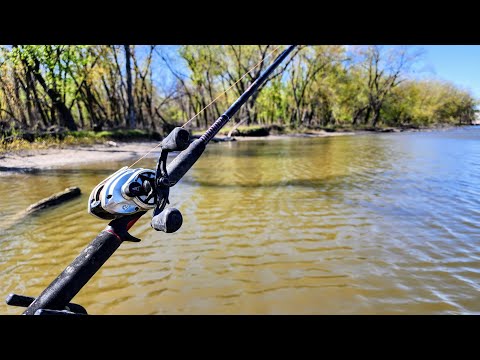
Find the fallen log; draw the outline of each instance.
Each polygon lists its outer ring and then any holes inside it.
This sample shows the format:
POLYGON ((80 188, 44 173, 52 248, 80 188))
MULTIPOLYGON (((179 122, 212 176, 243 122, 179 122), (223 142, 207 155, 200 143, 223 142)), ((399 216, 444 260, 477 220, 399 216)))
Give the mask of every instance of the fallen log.
POLYGON ((31 205, 27 208, 17 213, 11 217, 6 219, 3 219, 3 223, 0 223, 0 230, 5 230, 16 224, 22 220, 27 216, 49 207, 57 205, 69 200, 73 199, 81 194, 80 188, 76 187, 70 187, 61 192, 52 195, 52 196, 43 199, 31 205))
POLYGON ((55 194, 47 198, 45 198, 29 206, 24 212, 25 215, 30 214, 39 210, 59 204, 74 198, 81 194, 80 188, 76 187, 69 187, 63 191, 55 194))

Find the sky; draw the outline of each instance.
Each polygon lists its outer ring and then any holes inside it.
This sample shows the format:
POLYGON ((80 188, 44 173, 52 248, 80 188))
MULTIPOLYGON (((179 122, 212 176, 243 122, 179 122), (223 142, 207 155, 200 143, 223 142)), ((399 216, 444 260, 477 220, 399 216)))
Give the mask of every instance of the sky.
POLYGON ((422 45, 421 47, 425 50, 424 59, 425 64, 430 71, 438 78, 450 81, 459 86, 470 91, 478 99, 480 99, 480 45, 422 45))

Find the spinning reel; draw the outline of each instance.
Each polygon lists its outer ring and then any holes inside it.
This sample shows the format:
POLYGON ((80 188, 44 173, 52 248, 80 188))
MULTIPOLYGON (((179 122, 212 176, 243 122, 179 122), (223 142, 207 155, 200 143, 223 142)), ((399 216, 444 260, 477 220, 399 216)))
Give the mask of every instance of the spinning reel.
POLYGON ((173 233, 181 227, 183 218, 179 210, 174 208, 165 208, 169 201, 169 190, 176 182, 170 181, 166 164, 169 151, 184 151, 189 146, 189 132, 178 126, 161 142, 161 152, 157 164, 156 171, 142 168, 134 169, 124 167, 100 182, 91 192, 88 203, 88 212, 96 217, 107 220, 117 219, 153 209, 153 214, 151 222, 151 227, 158 231, 163 231, 167 233, 173 233))

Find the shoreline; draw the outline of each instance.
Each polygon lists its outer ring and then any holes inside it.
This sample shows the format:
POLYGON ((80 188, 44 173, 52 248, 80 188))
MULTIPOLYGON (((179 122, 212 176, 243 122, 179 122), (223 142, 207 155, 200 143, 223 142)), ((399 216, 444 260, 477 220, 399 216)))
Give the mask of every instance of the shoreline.
MULTIPOLYGON (((29 150, 19 150, 2 153, 0 153, 0 173, 11 172, 33 172, 47 169, 64 167, 70 165, 75 165, 91 163, 97 163, 113 161, 123 161, 136 158, 138 159, 159 143, 156 141, 118 142, 109 141, 102 144, 84 145, 72 145, 61 148, 53 148, 29 150)), ((245 137, 237 136, 230 139, 225 136, 217 136, 211 142, 245 141, 266 140, 271 141, 290 138, 316 138, 391 133, 412 132, 444 131, 457 127, 442 127, 440 128, 414 129, 399 130, 401 129, 388 128, 382 131, 370 131, 364 130, 340 132, 314 131, 310 131, 306 133, 286 134, 251 137, 245 137)), ((158 156, 159 149, 155 149, 152 156, 158 156)))
POLYGON ((62 148, 53 148, 34 150, 19 150, 0 154, 0 173, 5 172, 33 172, 47 169, 64 167, 70 165, 75 165, 91 163, 97 163, 113 161, 123 161, 137 157, 139 158, 159 142, 144 142, 119 142, 114 146, 110 143, 87 145, 82 145, 70 146, 62 148))

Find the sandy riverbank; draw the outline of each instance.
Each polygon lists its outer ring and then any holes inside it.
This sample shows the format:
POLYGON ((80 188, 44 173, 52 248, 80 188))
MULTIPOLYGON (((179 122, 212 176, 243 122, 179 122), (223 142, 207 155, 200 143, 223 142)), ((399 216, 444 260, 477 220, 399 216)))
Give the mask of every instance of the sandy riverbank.
POLYGON ((141 142, 137 143, 116 143, 117 147, 106 144, 86 145, 57 149, 53 148, 37 150, 24 150, 0 154, 0 171, 11 171, 31 169, 44 169, 65 166, 71 164, 77 164, 97 162, 117 161, 121 161, 140 157, 157 144, 156 142, 141 142))
MULTIPOLYGON (((4 153, 0 154, 0 171, 19 171, 33 169, 37 170, 65 166, 75 164, 98 162, 120 161, 139 158, 159 143, 155 142, 116 142, 114 146, 110 143, 91 145, 74 146, 58 149, 54 148, 37 150, 24 150, 4 153)), ((236 137, 235 141, 272 140, 277 140, 292 137, 320 137, 354 135, 351 133, 338 133, 316 132, 317 133, 292 135, 272 135, 264 137, 236 137)), ((218 137, 221 141, 224 137, 218 137)), ((158 148, 154 151, 158 153, 158 148)))

